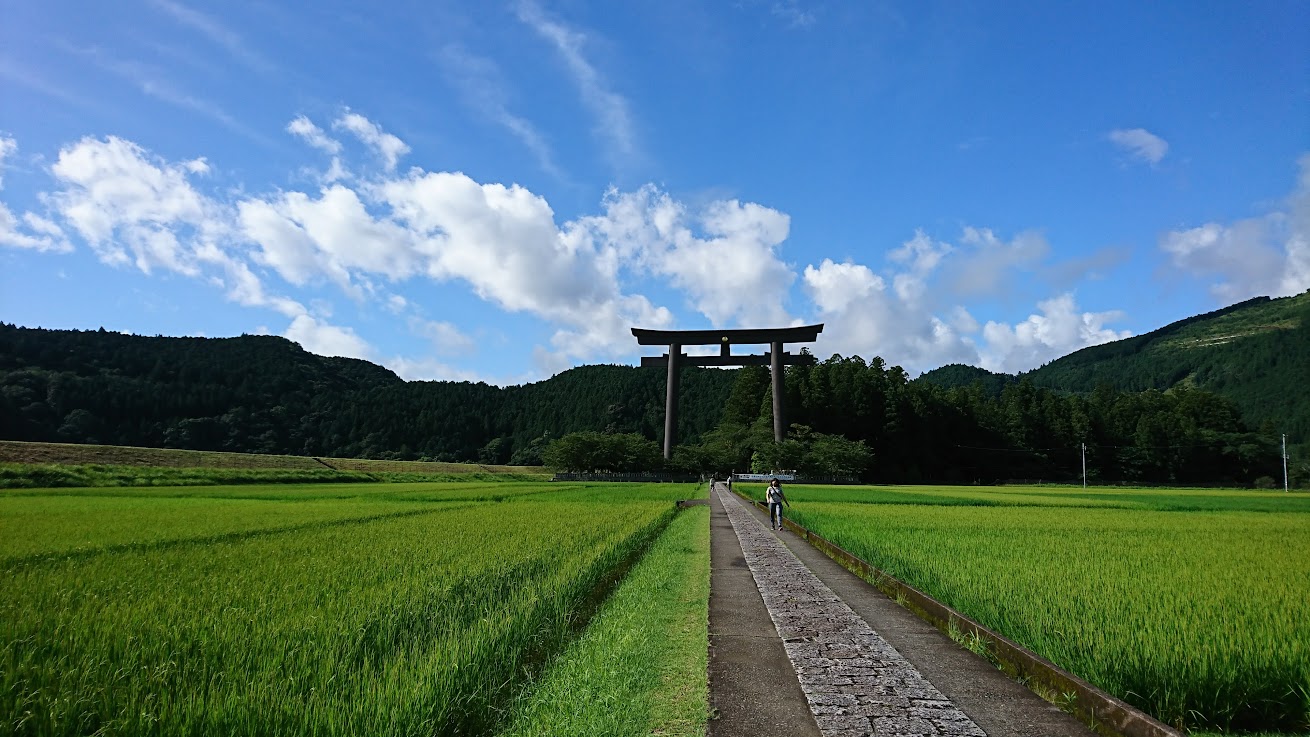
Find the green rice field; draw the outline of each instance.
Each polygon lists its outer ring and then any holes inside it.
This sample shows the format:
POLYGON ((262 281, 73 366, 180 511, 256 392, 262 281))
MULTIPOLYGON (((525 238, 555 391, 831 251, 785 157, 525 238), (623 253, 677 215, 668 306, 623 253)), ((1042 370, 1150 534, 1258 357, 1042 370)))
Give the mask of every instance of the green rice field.
MULTIPOLYGON (((1194 730, 1260 730, 1295 734, 1310 731, 1310 496, 1275 492, 1190 490, 1092 490, 1039 487, 976 489, 956 487, 811 487, 789 486, 790 517, 868 562, 1166 722, 1194 730)), ((763 487, 744 486, 737 491, 762 499, 763 487)))
POLYGON ((704 508, 676 512, 672 500, 705 495, 701 486, 496 483, 293 485, 14 490, 0 493, 0 733, 20 735, 535 734, 563 719, 551 710, 589 690, 594 713, 572 715, 577 735, 597 727, 610 734, 702 734, 706 718, 704 626, 708 593, 708 528, 704 508), (615 698, 638 706, 621 726, 610 723, 615 698), (638 621, 649 637, 618 637, 638 621), (679 634, 680 649, 665 646, 669 627, 679 634), (593 662, 612 664, 597 676, 593 662))

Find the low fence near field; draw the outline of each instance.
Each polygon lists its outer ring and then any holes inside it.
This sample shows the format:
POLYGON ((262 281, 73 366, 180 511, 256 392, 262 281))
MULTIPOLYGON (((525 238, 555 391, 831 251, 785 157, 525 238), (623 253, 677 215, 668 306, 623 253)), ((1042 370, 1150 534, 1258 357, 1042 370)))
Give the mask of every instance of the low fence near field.
POLYGON ((661 473, 565 473, 561 472, 554 475, 551 481, 588 482, 627 482, 650 483, 704 483, 703 478, 693 474, 661 473))
MULTIPOLYGON (((681 473, 594 473, 558 472, 552 477, 551 481, 574 482, 626 482, 649 483, 707 483, 710 476, 681 473)), ((774 478, 786 483, 793 483, 823 485, 848 485, 861 483, 858 478, 833 476, 823 477, 810 477, 797 474, 737 474, 733 476, 733 482, 764 483, 774 478)))
POLYGON ((732 474, 732 482, 765 483, 775 478, 781 482, 814 485, 853 485, 862 483, 858 477, 852 476, 810 476, 792 473, 784 474, 732 474))

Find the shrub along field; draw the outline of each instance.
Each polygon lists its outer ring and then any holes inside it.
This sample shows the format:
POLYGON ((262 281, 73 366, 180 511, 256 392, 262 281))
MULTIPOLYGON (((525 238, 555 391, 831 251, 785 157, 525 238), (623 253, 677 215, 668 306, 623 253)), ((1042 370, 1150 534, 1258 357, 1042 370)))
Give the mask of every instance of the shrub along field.
MULTIPOLYGON (((1101 490, 1006 487, 985 490, 956 487, 788 487, 791 518, 863 559, 1166 722, 1193 729, 1310 731, 1310 495, 1239 491, 1101 490)), ((762 499, 763 487, 743 487, 738 491, 762 499)))
POLYGON ((646 617, 654 637, 662 626, 703 626, 708 584, 705 566, 685 565, 709 540, 702 509, 676 514, 671 500, 705 494, 698 486, 578 485, 494 483, 71 489, 0 491, 0 733, 23 735, 122 734, 494 734, 506 729, 531 733, 534 715, 584 686, 602 703, 616 694, 643 706, 630 734, 703 732, 705 720, 704 632, 691 651, 653 647, 650 642, 591 633, 626 617, 646 617), (642 666, 662 675, 648 683, 616 666, 608 675, 568 666, 571 658, 642 666))

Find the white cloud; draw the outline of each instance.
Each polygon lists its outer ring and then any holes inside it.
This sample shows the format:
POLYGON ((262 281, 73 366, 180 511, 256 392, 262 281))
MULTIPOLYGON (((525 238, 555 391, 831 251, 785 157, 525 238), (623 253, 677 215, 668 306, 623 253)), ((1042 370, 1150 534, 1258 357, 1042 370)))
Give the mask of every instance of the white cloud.
POLYGON ((532 312, 560 326, 550 342, 554 351, 539 350, 539 362, 549 370, 580 359, 629 355, 633 348, 627 328, 635 324, 667 325, 672 317, 640 295, 625 295, 620 292, 619 261, 612 248, 594 241, 577 225, 557 226, 547 201, 518 185, 479 184, 463 174, 442 172, 415 172, 404 178, 379 183, 376 192, 415 239, 429 277, 442 281, 456 278, 468 284, 478 296, 510 312, 532 312))
POLYGON ((410 151, 409 146, 396 136, 385 132, 376 124, 359 114, 347 111, 333 123, 333 129, 343 129, 355 135, 360 141, 373 149, 382 159, 387 170, 394 170, 400 158, 410 151))
POLYGON ((300 114, 288 124, 285 130, 305 141, 310 145, 329 154, 336 155, 341 153, 342 147, 340 142, 330 137, 324 131, 305 116, 300 114))
POLYGON ((307 314, 295 316, 283 336, 299 344, 307 351, 324 356, 335 356, 374 360, 376 353, 372 346, 350 328, 332 325, 315 319, 307 314))
POLYGON ((586 320, 575 323, 576 327, 558 329, 551 338, 552 351, 541 347, 533 353, 539 367, 548 373, 553 374, 573 366, 579 362, 598 357, 617 358, 630 356, 636 348, 630 330, 635 326, 666 330, 674 325, 673 315, 665 308, 654 305, 643 295, 626 295, 617 298, 610 304, 602 305, 588 314, 586 320))
POLYGON ((17 141, 11 137, 0 136, 0 190, 3 190, 3 176, 5 165, 5 159, 12 155, 17 149, 17 141))
POLYGON ((303 305, 287 297, 267 294, 262 282, 244 261, 231 255, 211 241, 196 247, 196 256, 199 262, 218 269, 222 274, 209 274, 208 280, 226 291, 225 295, 229 300, 244 306, 270 308, 291 319, 308 312, 303 305))
POLYGON ((431 358, 413 359, 401 356, 396 356, 386 360, 385 364, 401 378, 407 381, 439 381, 501 383, 487 380, 475 371, 458 368, 431 358))
POLYGON ((480 297, 511 311, 530 311, 553 317, 578 315, 616 296, 615 273, 605 268, 584 249, 572 248, 555 226, 552 210, 543 198, 517 185, 481 184, 460 173, 414 171, 409 177, 387 181, 378 186, 379 195, 415 236, 418 250, 425 257, 427 275, 440 280, 459 278, 469 283, 480 297))
POLYGON ((991 229, 965 227, 960 242, 965 248, 960 249, 959 258, 952 261, 946 275, 953 296, 958 299, 976 296, 989 296, 1007 291, 1017 271, 1031 270, 1050 253, 1050 247, 1044 237, 1035 231, 1020 232, 1009 243, 996 236, 991 229))
POLYGON ((1153 165, 1157 164, 1164 158, 1168 151, 1169 145, 1165 140, 1141 128, 1132 129, 1117 129, 1110 132, 1107 137, 1112 142, 1133 158, 1153 165))
POLYGON ((888 292, 885 280, 866 266, 852 263, 836 263, 826 258, 818 267, 811 265, 804 268, 803 279, 805 289, 819 310, 819 318, 827 325, 814 349, 821 355, 836 353, 870 358, 878 354, 890 363, 901 365, 914 372, 952 362, 977 363, 977 352, 953 326, 941 320, 918 304, 916 293, 895 287, 888 292))
POLYGON ((1172 231, 1161 237, 1160 246, 1178 269, 1199 276, 1216 276, 1210 288, 1215 296, 1224 302, 1235 302, 1255 296, 1289 296, 1310 289, 1310 154, 1304 154, 1298 161, 1299 170, 1297 182, 1282 208, 1261 217, 1246 219, 1229 224, 1209 223, 1189 229, 1172 231))
POLYGON ((1031 314, 1026 320, 1013 326, 990 321, 983 327, 982 366, 988 370, 1012 373, 1030 369, 1081 348, 1130 337, 1131 331, 1118 331, 1105 327, 1106 322, 1123 319, 1123 314, 1116 311, 1097 313, 1079 312, 1072 294, 1067 293, 1037 304, 1042 314, 1031 314))
MULTIPOLYGON (((623 358, 633 354, 630 326, 670 327, 673 314, 641 295, 624 293, 622 283, 629 270, 651 273, 639 258, 658 255, 659 272, 709 298, 715 276, 693 261, 698 253, 766 264, 747 264, 761 274, 778 265, 770 251, 786 236, 787 216, 747 203, 719 203, 696 215, 706 237, 693 236, 689 225, 669 219, 659 208, 641 217, 664 228, 668 236, 647 254, 642 244, 610 242, 577 222, 558 226, 548 202, 520 186, 479 183, 462 174, 413 170, 404 175, 385 174, 352 186, 329 182, 315 193, 288 191, 230 199, 202 195, 193 182, 210 170, 204 158, 170 163, 121 138, 87 139, 65 147, 51 170, 60 188, 46 196, 59 220, 80 235, 106 264, 134 265, 145 272, 172 271, 213 284, 236 304, 278 311, 293 321, 291 331, 312 350, 363 355, 365 348, 349 340, 354 334, 314 318, 301 302, 269 291, 263 280, 269 273, 303 290, 327 280, 363 305, 370 300, 388 312, 419 314, 404 298, 375 281, 379 277, 394 283, 417 278, 464 282, 480 297, 504 311, 532 313, 552 324, 556 331, 540 352, 542 365, 559 368, 578 361, 623 358)), ((6 244, 52 250, 67 248, 57 223, 31 215, 18 219, 4 211, 6 244)), ((472 340, 448 324, 430 323, 427 333, 450 355, 472 349, 472 340)), ((335 150, 331 140, 307 118, 296 118, 287 129, 325 151, 335 150)), ((385 134, 356 115, 342 124, 394 153, 404 149, 403 143, 387 144, 385 134)), ((759 304, 778 305, 791 277, 782 270, 773 294, 741 296, 759 304)), ((729 318, 742 308, 732 301, 704 308, 729 318)), ((682 210, 661 194, 652 200, 682 210)))
POLYGON ((419 270, 421 259, 412 233, 396 223, 374 217, 356 191, 340 184, 333 184, 323 189, 317 199, 300 192, 285 193, 271 200, 253 199, 241 202, 238 206, 243 233, 261 248, 256 258, 294 284, 302 285, 317 275, 326 276, 356 298, 363 296, 352 279, 352 271, 375 273, 395 279, 407 278, 419 270))
POLYGON ((44 252, 67 252, 73 249, 62 229, 54 222, 30 212, 25 212, 21 218, 16 218, 4 203, 0 203, 0 246, 34 250, 44 252))
POLYGON ((958 246, 934 240, 922 231, 886 255, 893 267, 883 275, 859 263, 836 263, 826 258, 819 266, 807 265, 803 275, 804 288, 827 326, 817 345, 818 352, 869 357, 877 355, 914 373, 952 362, 980 365, 995 370, 1013 371, 1026 370, 1078 348, 1127 336, 1104 327, 1106 323, 1123 317, 1117 312, 1079 313, 1069 293, 1038 304, 1039 313, 1014 326, 989 321, 984 327, 960 301, 977 295, 997 296, 1007 291, 1017 272, 1033 268, 1050 250, 1045 240, 1035 233, 1022 233, 1008 243, 988 229, 965 227, 958 246))
POLYGON ((791 270, 777 258, 777 250, 788 235, 790 223, 787 215, 759 205, 732 200, 712 203, 700 220, 706 237, 695 237, 689 228, 679 229, 670 247, 658 256, 658 271, 671 277, 672 282, 688 293, 696 307, 717 326, 732 323, 753 327, 788 324, 791 319, 783 305, 795 277, 791 270))
POLYGON ((192 188, 187 176, 208 170, 201 160, 170 164, 149 155, 136 144, 112 136, 102 140, 88 138, 62 149, 52 171, 64 188, 51 199, 60 215, 82 235, 104 262, 116 265, 134 264, 146 274, 158 267, 189 275, 198 275, 193 252, 177 235, 187 235, 186 241, 201 242, 220 233, 226 226, 213 204, 192 188))
POLYGON ((866 266, 852 263, 836 263, 826 258, 817 269, 811 265, 806 267, 803 278, 817 307, 822 313, 837 314, 845 312, 853 305, 885 290, 885 281, 866 266))
MULTIPOLYGON (((255 257, 257 261, 274 269, 288 282, 300 286, 328 270, 320 262, 320 257, 311 238, 300 225, 282 213, 277 205, 263 200, 247 200, 238 204, 239 219, 244 235, 261 248, 255 257)), ((350 282, 347 275, 340 274, 346 283, 350 282)))
POLYGON ((947 256, 954 251, 954 247, 944 242, 935 242, 921 230, 916 230, 914 237, 889 253, 887 259, 905 266, 906 270, 895 274, 892 278, 893 287, 900 300, 907 302, 917 302, 925 295, 929 278, 947 256))
POLYGON ((688 295, 691 305, 717 326, 731 324, 747 327, 788 324, 793 320, 783 305, 796 275, 777 255, 790 230, 789 216, 761 205, 730 200, 714 201, 695 215, 650 184, 633 193, 610 192, 605 199, 605 215, 580 219, 578 228, 607 247, 614 258, 665 278, 688 295))
MULTIPOLYGON (((48 237, 48 242, 24 241, 23 247, 61 249, 63 223, 78 233, 105 262, 178 272, 215 285, 234 303, 275 311, 291 321, 285 334, 314 352, 386 360, 407 376, 443 377, 472 376, 453 364, 476 349, 474 339, 450 322, 426 319, 421 306, 396 293, 396 284, 412 280, 461 283, 500 311, 528 313, 546 321, 554 333, 534 351, 540 369, 552 372, 586 361, 630 358, 635 352, 630 327, 673 328, 673 313, 632 289, 634 283, 673 287, 715 326, 773 326, 799 323, 788 310, 788 295, 797 275, 781 254, 791 229, 788 215, 760 204, 722 199, 692 209, 651 184, 632 192, 608 191, 598 214, 559 224, 547 200, 521 186, 478 182, 460 172, 392 171, 406 145, 360 116, 348 112, 335 125, 371 142, 388 167, 367 178, 324 183, 317 191, 206 196, 194 184, 211 169, 204 158, 170 163, 121 138, 85 139, 63 149, 52 171, 61 188, 46 197, 59 222, 27 214, 20 220, 4 211, 5 234, 48 237), (332 283, 365 309, 374 306, 408 321, 411 331, 432 341, 431 356, 386 358, 351 328, 327 322, 328 309, 307 309, 304 302, 277 293, 276 279, 304 291, 332 283)), ((819 349, 884 358, 916 370, 958 360, 1009 367, 1106 336, 1111 314, 1081 314, 1060 299, 1041 304, 1041 313, 1014 327, 989 323, 985 328, 952 296, 1003 290, 1010 274, 1043 259, 1049 249, 1041 237, 1023 233, 1008 242, 988 230, 966 228, 957 247, 919 233, 888 255, 891 268, 881 275, 864 264, 824 262, 804 270, 804 287, 820 317, 830 323, 819 349)), ((303 115, 287 125, 287 131, 335 157, 341 145, 303 115)), ((303 298, 311 305, 326 304, 312 291, 303 298)))
MULTIPOLYGON (((71 251, 72 247, 62 229, 55 222, 31 212, 24 212, 21 217, 16 217, 4 202, 0 202, 0 246, 27 249, 46 252, 64 252, 71 251)), ((5 167, 5 159, 11 157, 17 150, 17 141, 11 137, 0 135, 0 190, 3 190, 3 175, 5 167)))
POLYGON ((612 156, 620 163, 631 159, 638 154, 628 100, 610 89, 606 80, 582 52, 587 39, 584 34, 546 16, 534 0, 523 0, 518 7, 518 18, 552 44, 563 59, 580 93, 583 103, 597 117, 599 134, 608 141, 612 156))
POLYGON ((475 350, 476 344, 472 338, 461 331, 454 325, 448 322, 423 320, 418 318, 413 318, 410 322, 411 331, 430 340, 434 350, 441 355, 466 356, 475 350))

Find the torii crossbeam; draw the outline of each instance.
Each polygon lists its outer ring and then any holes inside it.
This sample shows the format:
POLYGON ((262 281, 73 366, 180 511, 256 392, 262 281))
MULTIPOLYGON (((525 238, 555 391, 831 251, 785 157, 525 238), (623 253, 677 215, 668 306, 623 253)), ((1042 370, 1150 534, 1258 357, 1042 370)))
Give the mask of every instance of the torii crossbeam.
POLYGON ((815 358, 807 354, 791 354, 783 351, 784 344, 814 342, 823 329, 823 324, 785 328, 675 331, 631 328, 640 345, 663 345, 669 348, 668 353, 658 357, 642 357, 641 366, 667 366, 665 427, 663 452, 666 459, 671 457, 676 431, 679 369, 683 366, 731 366, 770 365, 772 377, 773 419, 775 441, 780 442, 786 437, 783 410, 783 366, 814 363, 815 358), (735 344, 768 344, 771 351, 763 355, 731 355, 731 347, 735 344), (686 345, 720 345, 719 356, 687 356, 680 351, 686 345))

